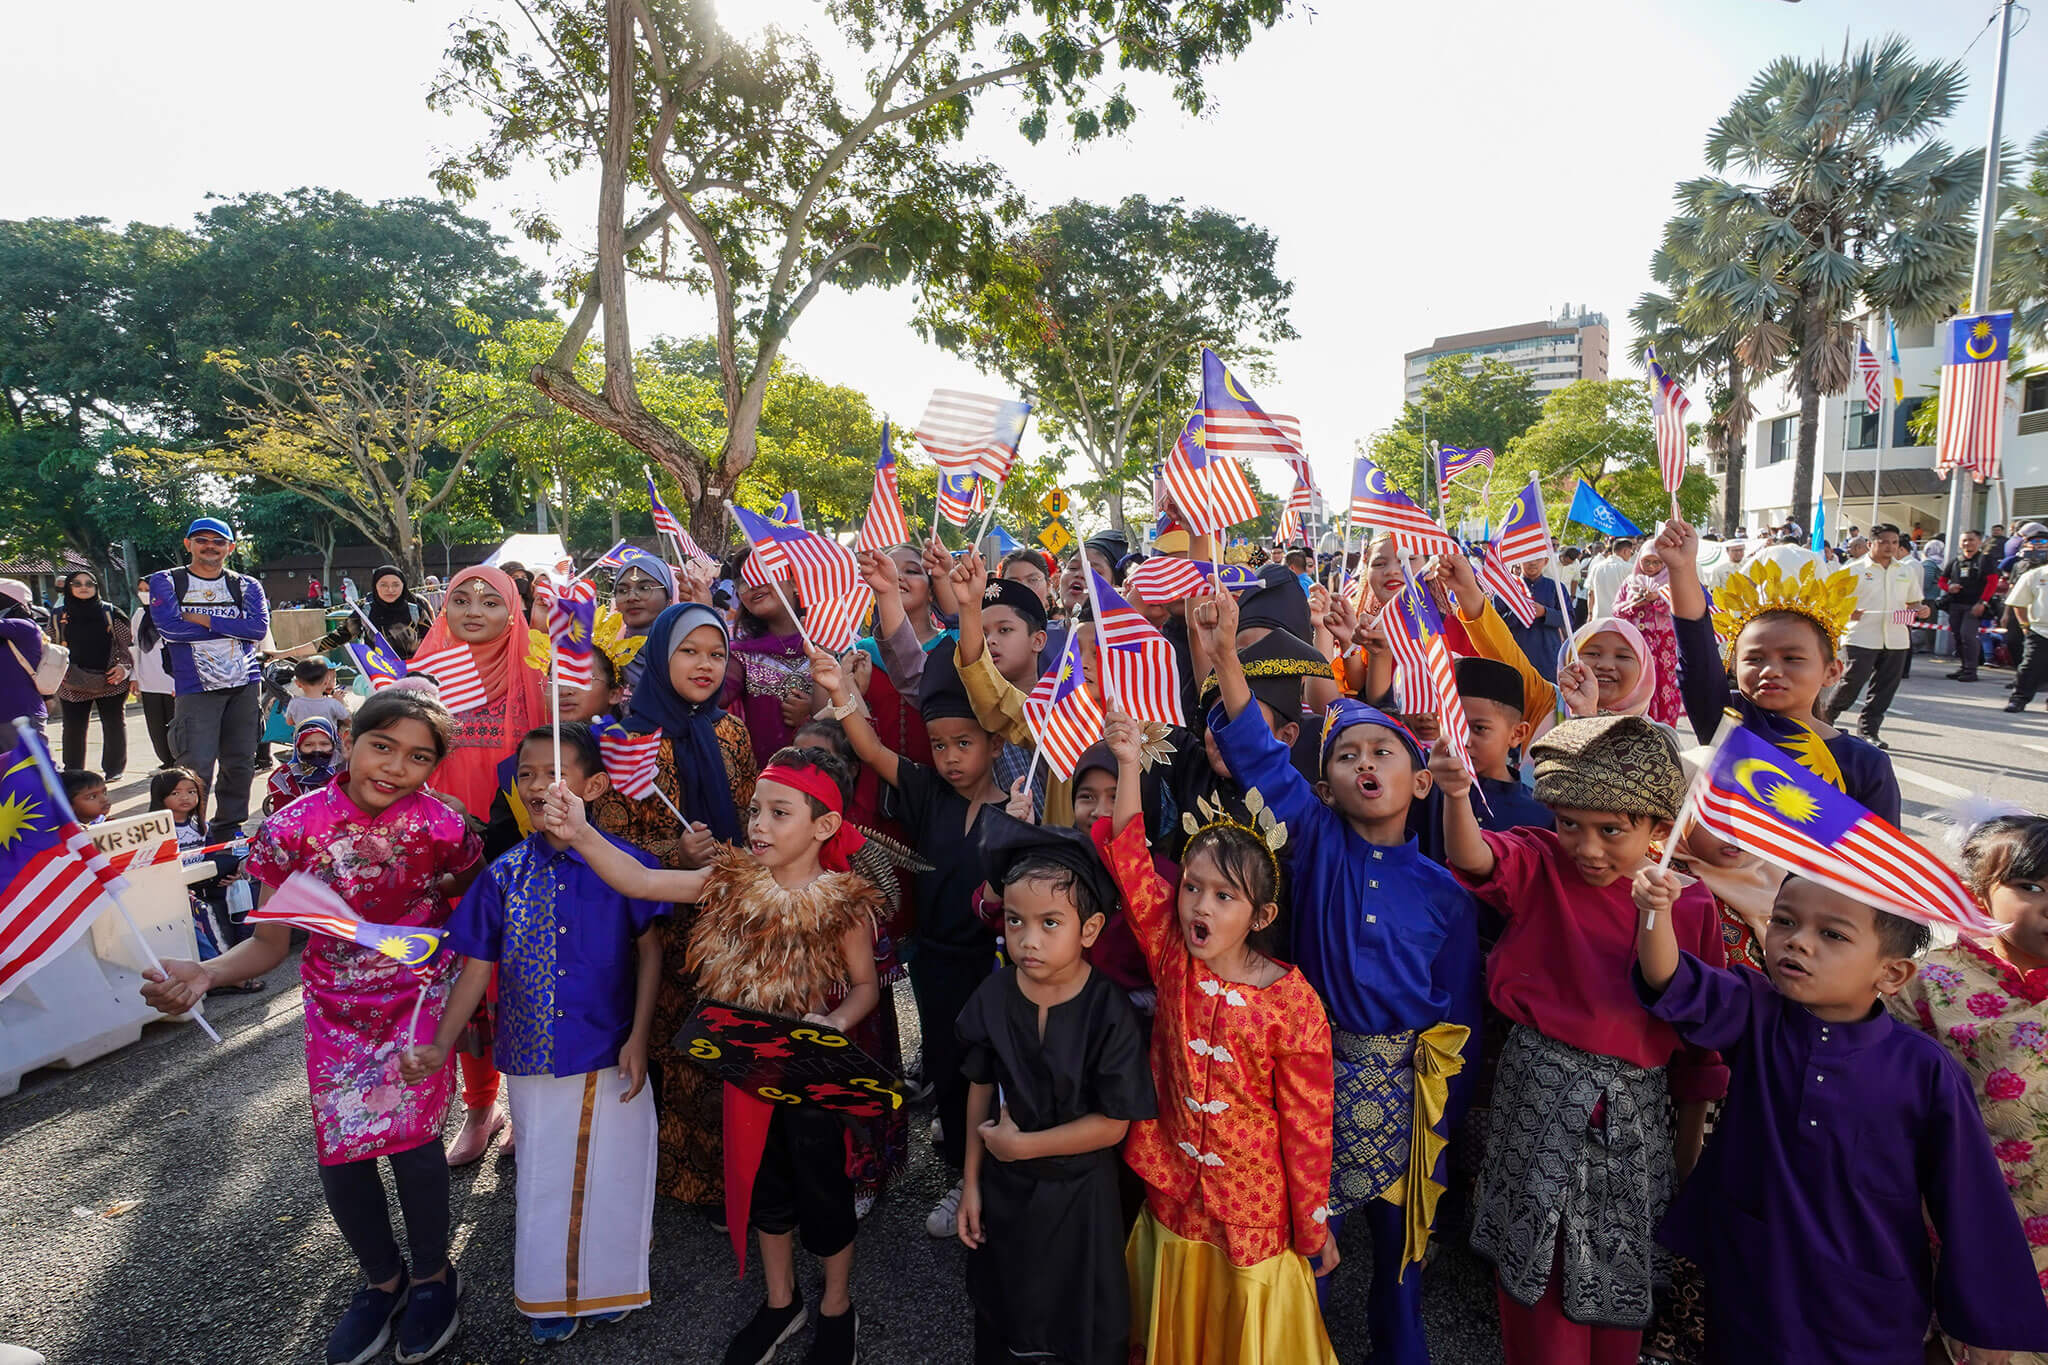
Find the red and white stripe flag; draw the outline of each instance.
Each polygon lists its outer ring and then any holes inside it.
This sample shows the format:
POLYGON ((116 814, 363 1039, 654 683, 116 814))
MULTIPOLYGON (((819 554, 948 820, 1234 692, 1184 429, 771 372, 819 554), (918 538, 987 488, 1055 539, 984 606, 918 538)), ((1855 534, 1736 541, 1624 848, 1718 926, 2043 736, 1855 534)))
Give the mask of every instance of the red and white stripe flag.
POLYGON ((1505 603, 1520 625, 1526 628, 1535 622, 1539 607, 1523 576, 1504 562, 1498 540, 1486 542, 1477 577, 1482 586, 1505 603))
POLYGON ((605 768, 613 786, 630 800, 645 800, 657 794, 656 776, 663 737, 659 730, 639 735, 606 718, 593 725, 605 768))
POLYGON ((806 613, 803 621, 804 631, 819 648, 836 655, 846 653, 857 640, 874 602, 874 593, 865 582, 856 582, 851 589, 814 601, 806 594, 806 613))
MULTIPOLYGON (((595 588, 588 580, 578 580, 559 592, 550 589, 545 595, 547 628, 553 648, 556 674, 562 686, 587 690, 594 682, 595 588)), ((536 602, 544 597, 536 584, 536 602)))
POLYGON ((459 714, 481 707, 489 700, 487 691, 478 672, 471 647, 467 644, 453 643, 437 651, 417 654, 408 663, 408 676, 428 675, 436 682, 440 700, 451 712, 459 714))
POLYGON ((1070 631, 1057 663, 1043 675, 1025 701, 1024 712, 1029 727, 1048 767, 1060 778, 1070 780, 1082 755, 1103 736, 1105 718, 1101 705, 1084 684, 1081 650, 1082 631, 1070 631))
POLYGON ((1258 517, 1260 506, 1247 476, 1237 461, 1205 449, 1204 418, 1199 411, 1191 415, 1164 464, 1164 478, 1169 495, 1192 532, 1214 534, 1258 517))
POLYGON ((1689 441, 1686 425, 1686 417, 1690 404, 1678 382, 1662 369, 1652 347, 1647 353, 1650 376, 1650 395, 1655 437, 1663 483, 1668 493, 1676 494, 1682 484, 1686 469, 1689 441))
POLYGON ((1878 358, 1866 338, 1859 335, 1857 369, 1864 379, 1867 414, 1879 414, 1882 407, 1881 368, 1878 358))
POLYGON ((874 471, 869 508, 859 531, 854 547, 856 551, 882 552, 890 547, 910 544, 910 534, 901 501, 897 462, 890 445, 889 425, 885 422, 882 428, 881 447, 874 471))
POLYGON ((84 828, 73 821, 63 821, 50 830, 57 838, 19 865, 0 898, 0 999, 5 997, 35 970, 66 950, 84 934, 97 916, 99 898, 116 877, 84 828))
POLYGON ((1100 679, 1106 699, 1134 719, 1176 726, 1184 725, 1174 647, 1153 626, 1090 567, 1087 571, 1098 644, 1100 679))
POLYGON ((2003 312, 1952 319, 1946 326, 1947 347, 1939 385, 1935 469, 1944 475, 1960 467, 1980 482, 1999 478, 2004 397, 2013 313, 2003 312))
POLYGON ((1000 484, 1005 481, 1017 457, 1017 450, 1032 406, 1028 402, 943 389, 935 391, 914 433, 918 445, 933 459, 943 473, 973 473, 1000 484))

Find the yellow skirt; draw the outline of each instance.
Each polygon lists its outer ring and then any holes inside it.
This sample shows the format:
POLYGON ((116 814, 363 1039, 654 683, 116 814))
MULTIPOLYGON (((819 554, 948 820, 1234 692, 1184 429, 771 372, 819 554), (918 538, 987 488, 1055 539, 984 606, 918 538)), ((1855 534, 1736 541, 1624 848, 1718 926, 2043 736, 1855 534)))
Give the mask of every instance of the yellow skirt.
POLYGON ((1313 1271, 1306 1257, 1289 1249, 1251 1267, 1235 1267, 1222 1247, 1180 1237, 1159 1223, 1148 1209, 1141 1213, 1125 1247, 1132 1299, 1132 1359, 1168 1365, 1338 1365, 1318 1307, 1313 1271))

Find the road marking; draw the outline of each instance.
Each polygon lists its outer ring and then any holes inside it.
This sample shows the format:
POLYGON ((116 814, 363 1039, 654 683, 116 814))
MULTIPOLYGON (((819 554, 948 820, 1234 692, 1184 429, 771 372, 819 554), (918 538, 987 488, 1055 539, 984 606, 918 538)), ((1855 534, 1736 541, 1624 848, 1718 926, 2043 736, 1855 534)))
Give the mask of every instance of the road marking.
POLYGON ((1974 794, 1970 789, 1908 769, 1895 763, 1892 769, 1898 780, 1936 793, 1952 799, 1960 799, 1974 794))

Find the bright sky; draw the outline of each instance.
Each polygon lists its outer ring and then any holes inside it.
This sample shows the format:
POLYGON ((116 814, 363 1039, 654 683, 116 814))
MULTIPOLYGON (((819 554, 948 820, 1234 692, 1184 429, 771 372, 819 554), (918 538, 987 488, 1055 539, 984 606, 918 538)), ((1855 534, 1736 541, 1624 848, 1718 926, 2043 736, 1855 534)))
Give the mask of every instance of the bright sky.
MULTIPOLYGON (((1402 353, 1446 334, 1539 320, 1568 302, 1609 315, 1617 370, 1633 369, 1626 313, 1648 282, 1647 265, 1677 181, 1701 172, 1706 130, 1761 65, 1779 54, 1819 55, 1896 30, 1926 59, 1962 57, 1997 0, 1472 0, 1424 5, 1321 0, 1212 75, 1212 112, 1190 120, 1152 91, 1130 135, 1077 150, 1052 138, 1034 149, 1016 135, 1007 110, 987 108, 972 147, 1001 161, 1035 205, 1137 193, 1217 206, 1275 232, 1301 338, 1277 351, 1278 381, 1254 392, 1268 410, 1298 413, 1325 489, 1343 489, 1352 443, 1399 415, 1402 353)), ((428 167, 471 126, 423 107, 450 25, 470 8, 447 0, 206 0, 203 4, 102 0, 102 4, 14 6, 0 54, 0 125, 15 128, 0 217, 75 216, 185 224, 212 194, 326 185, 369 199, 429 194, 428 167)), ((910 292, 823 295, 799 324, 787 353, 817 375, 864 389, 891 415, 913 421, 934 386, 996 389, 1000 383, 914 337, 910 292)), ((2011 57, 2005 137, 2022 146, 2048 119, 2047 40, 2020 9, 2011 57)), ((570 226, 591 220, 595 180, 556 185, 535 172, 488 190, 474 209, 511 235, 513 206, 545 204, 570 226)), ((677 290, 648 287, 632 297, 635 336, 709 331, 709 305, 677 290)), ((1953 143, 1983 142, 1996 34, 1987 30, 1966 58, 1972 93, 1947 128, 1953 143)), ((810 0, 724 0, 733 24, 811 23, 810 0)), ((544 268, 546 255, 522 240, 516 248, 544 268)))

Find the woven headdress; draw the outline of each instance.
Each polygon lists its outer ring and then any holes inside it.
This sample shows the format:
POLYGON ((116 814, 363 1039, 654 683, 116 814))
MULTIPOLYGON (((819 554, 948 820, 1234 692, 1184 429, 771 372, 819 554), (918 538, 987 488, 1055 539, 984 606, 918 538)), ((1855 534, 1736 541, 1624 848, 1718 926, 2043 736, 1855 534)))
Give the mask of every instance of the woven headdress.
POLYGON ((1777 562, 1764 559, 1745 566, 1732 574, 1717 594, 1712 624, 1724 643, 1724 651, 1731 656, 1741 631, 1748 623, 1769 612, 1787 612, 1815 622, 1834 648, 1838 648, 1856 607, 1856 579, 1847 568, 1823 574, 1810 562, 1802 564, 1796 577, 1787 577, 1777 562))
POLYGON ((1288 834, 1287 826, 1277 818, 1256 789, 1249 789, 1245 796, 1245 805, 1250 818, 1250 824, 1233 818, 1221 802, 1212 802, 1206 797, 1197 797, 1196 812, 1182 811, 1183 826, 1191 838, 1211 828, 1226 827, 1238 830, 1250 836, 1265 852, 1272 870, 1276 888, 1280 883, 1279 850, 1286 845, 1288 834))

